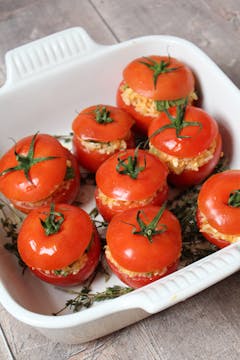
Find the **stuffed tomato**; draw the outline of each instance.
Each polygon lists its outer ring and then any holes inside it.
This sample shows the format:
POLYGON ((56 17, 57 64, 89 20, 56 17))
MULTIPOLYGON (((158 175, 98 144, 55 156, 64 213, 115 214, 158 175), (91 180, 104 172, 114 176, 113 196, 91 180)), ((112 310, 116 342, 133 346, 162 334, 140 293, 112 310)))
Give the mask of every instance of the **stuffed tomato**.
POLYGON ((0 160, 0 190, 11 202, 18 209, 26 213, 35 208, 54 202, 63 202, 72 203, 76 197, 79 191, 80 175, 77 162, 74 156, 53 137, 46 134, 34 134, 36 135, 26 137, 17 142, 11 149, 4 154, 0 160))
POLYGON ((151 204, 156 205, 162 205, 166 200, 168 193, 167 179, 168 171, 166 166, 158 158, 144 150, 136 149, 131 149, 120 152, 112 156, 101 165, 96 173, 96 183, 97 185, 95 194, 96 202, 99 211, 106 221, 110 221, 113 216, 118 213, 126 210, 130 208, 136 208, 151 204))
POLYGON ((172 57, 151 55, 151 56, 138 58, 129 63, 123 71, 123 80, 120 84, 117 93, 117 105, 130 113, 134 118, 136 122, 136 129, 142 133, 147 134, 148 127, 152 120, 159 115, 161 111, 185 102, 186 100, 190 103, 197 98, 194 92, 195 81, 191 69, 180 61, 172 57))
POLYGON ((138 209, 130 209, 115 216, 113 218, 109 224, 106 235, 106 239, 107 243, 105 251, 106 258, 109 265, 113 272, 119 277, 121 281, 134 288, 139 288, 173 272, 177 269, 182 247, 181 228, 178 220, 172 213, 163 207, 151 206, 138 209))
POLYGON ((168 180, 176 186, 189 186, 197 184, 203 181, 211 173, 218 162, 222 151, 222 143, 217 122, 208 114, 202 109, 184 104, 163 112, 159 117, 153 120, 149 128, 148 134, 149 140, 149 151, 161 159, 169 167, 169 175, 168 180))
POLYGON ((17 242, 20 256, 24 262, 31 270, 34 274, 42 280, 52 284, 63 286, 68 285, 75 285, 83 282, 93 273, 99 261, 101 247, 98 234, 88 214, 82 209, 66 204, 59 204, 55 205, 51 204, 31 211, 24 220, 20 230, 17 242))
POLYGON ((240 240, 240 170, 229 170, 216 174, 212 176, 205 182, 201 188, 198 199, 197 220, 199 229, 206 239, 220 248, 222 248, 230 244, 240 240))
POLYGON ((80 164, 85 168, 94 173, 102 163, 113 154, 121 150, 125 150, 127 148, 134 147, 135 144, 131 129, 134 122, 133 118, 127 113, 125 111, 113 106, 101 105, 97 105, 85 109, 77 116, 73 122, 72 127, 74 134, 73 140, 74 150, 80 164))

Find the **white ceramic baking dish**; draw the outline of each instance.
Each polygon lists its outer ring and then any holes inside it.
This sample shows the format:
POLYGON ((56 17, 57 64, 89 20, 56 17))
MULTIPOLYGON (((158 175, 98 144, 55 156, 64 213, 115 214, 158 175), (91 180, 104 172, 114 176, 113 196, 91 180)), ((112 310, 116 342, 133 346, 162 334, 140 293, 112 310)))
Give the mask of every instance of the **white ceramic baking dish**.
MULTIPOLYGON (((122 69, 132 59, 138 56, 153 54, 169 54, 182 60, 192 68, 196 76, 203 107, 218 120, 223 135, 225 151, 230 158, 232 168, 240 168, 239 116, 240 112, 240 92, 221 70, 198 48, 190 42, 172 36, 151 36, 139 38, 111 46, 103 46, 95 43, 82 28, 72 28, 12 50, 6 54, 6 83, 0 90, 0 149, 1 153, 9 147, 9 137, 17 139, 37 131, 58 134, 69 133, 73 119, 78 111, 87 106, 99 103, 115 104, 115 93, 121 78, 122 69)), ((0 251, 0 300, 3 306, 17 319, 32 326, 51 339, 68 343, 79 343, 92 340, 126 326, 184 300, 237 271, 240 267, 240 249, 238 244, 234 244, 184 268, 165 278, 114 300, 103 302, 81 312, 54 317, 50 314, 63 306, 68 296, 51 286, 36 280, 28 271, 23 277, 20 269, 12 255, 7 253, 2 245, 6 241, 2 235, 0 251)), ((95 290, 118 283, 114 276, 106 286, 102 278, 96 282, 95 290)), ((92 207, 90 193, 92 189, 88 187, 85 191, 88 210, 92 207)))

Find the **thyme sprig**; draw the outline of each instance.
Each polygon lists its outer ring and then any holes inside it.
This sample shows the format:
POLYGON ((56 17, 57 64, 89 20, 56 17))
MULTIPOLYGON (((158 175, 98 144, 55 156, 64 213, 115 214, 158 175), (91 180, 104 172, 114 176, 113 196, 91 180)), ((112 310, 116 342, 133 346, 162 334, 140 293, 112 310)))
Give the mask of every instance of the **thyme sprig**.
POLYGON ((50 156, 44 157, 34 158, 34 150, 36 139, 36 138, 38 134, 37 132, 32 138, 27 155, 25 155, 18 153, 15 146, 14 152, 18 165, 6 169, 0 173, 0 177, 14 171, 23 170, 25 176, 27 180, 31 183, 32 183, 29 172, 30 172, 31 167, 36 164, 44 161, 56 159, 58 157, 54 156, 50 156))
POLYGON ((146 167, 146 159, 144 156, 144 162, 143 166, 139 166, 139 161, 138 154, 139 146, 135 148, 134 155, 129 155, 126 159, 126 157, 121 158, 119 155, 118 159, 118 163, 116 166, 116 171, 120 174, 122 174, 127 175, 133 179, 137 179, 138 176, 140 172, 144 171, 146 167))
POLYGON ((26 267, 25 263, 22 260, 19 254, 17 246, 18 229, 23 220, 23 219, 15 210, 10 204, 6 202, 2 199, 0 199, 0 219, 2 227, 5 233, 6 237, 10 239, 10 241, 4 244, 4 248, 16 257, 18 261, 18 264, 23 268, 23 272, 25 271, 26 267))
POLYGON ((187 136, 181 135, 182 130, 187 127, 192 126, 198 126, 201 130, 203 125, 199 122, 191 121, 186 121, 185 119, 185 115, 187 104, 187 100, 186 98, 184 104, 180 104, 176 106, 176 115, 175 117, 171 115, 169 111, 166 108, 164 111, 170 121, 170 123, 163 126, 158 129, 149 137, 148 141, 153 137, 157 135, 167 129, 171 129, 171 128, 176 130, 176 136, 181 139, 190 138, 190 136, 187 136))
POLYGON ((162 74, 163 74, 175 71, 179 69, 181 67, 173 67, 171 68, 169 67, 170 63, 170 55, 168 58, 168 61, 160 60, 162 61, 158 62, 150 57, 144 57, 147 61, 148 62, 142 61, 138 61, 142 64, 146 66, 151 70, 153 71, 153 76, 154 88, 156 88, 157 84, 158 77, 162 74))
POLYGON ((58 315, 66 309, 68 308, 74 312, 78 312, 83 308, 88 308, 92 306, 94 302, 99 302, 116 298, 132 291, 133 289, 129 287, 123 287, 116 285, 111 287, 107 287, 104 291, 100 292, 93 293, 88 287, 84 287, 79 291, 60 289, 61 290, 77 296, 72 299, 67 300, 64 307, 57 312, 52 315, 58 315))
POLYGON ((72 142, 73 134, 73 132, 68 133, 70 134, 62 135, 54 135, 55 138, 61 142, 65 143, 67 144, 72 142))

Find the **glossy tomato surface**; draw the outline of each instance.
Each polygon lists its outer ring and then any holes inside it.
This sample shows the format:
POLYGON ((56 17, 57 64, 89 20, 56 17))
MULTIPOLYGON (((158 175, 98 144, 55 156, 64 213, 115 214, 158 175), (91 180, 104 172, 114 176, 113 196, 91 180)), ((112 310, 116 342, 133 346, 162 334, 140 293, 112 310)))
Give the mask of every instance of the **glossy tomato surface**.
POLYGON ((194 78, 191 70, 184 64, 173 57, 151 55, 146 57, 142 57, 135 59, 126 66, 123 72, 123 78, 129 87, 144 97, 153 99, 154 100, 173 100, 186 97, 194 91, 194 78), (152 60, 160 64, 162 61, 169 64, 166 68, 166 72, 160 74, 157 78, 156 85, 155 87, 154 81, 153 70, 143 63, 152 64, 152 60), (175 70, 169 72, 170 68, 175 70))
POLYGON ((160 188, 165 185, 168 171, 165 165, 153 155, 143 150, 138 150, 138 161, 139 167, 144 167, 144 170, 139 173, 136 179, 131 178, 128 174, 120 174, 116 169, 118 162, 118 158, 122 160, 126 159, 130 156, 134 157, 134 150, 132 149, 121 152, 112 156, 100 166, 96 174, 96 182, 99 189, 107 196, 113 199, 127 201, 137 201, 145 199, 151 196, 160 188))
MULTIPOLYGON (((212 143, 217 137, 219 133, 217 122, 208 114, 203 110, 199 108, 187 105, 184 117, 184 122, 196 122, 202 125, 198 126, 187 126, 182 129, 180 135, 186 138, 177 137, 175 128, 168 128, 162 131, 158 135, 153 135, 156 131, 164 126, 171 124, 171 121, 165 113, 161 113, 158 118, 153 120, 150 125, 148 134, 151 144, 156 148, 161 151, 178 158, 191 158, 196 156, 205 150, 209 148, 212 143)), ((171 116, 176 117, 176 108, 171 108, 169 112, 171 116)))
MULTIPOLYGON (((114 260, 122 267, 129 271, 145 273, 160 271, 172 265, 179 259, 182 247, 181 232, 181 228, 178 220, 170 211, 166 210, 164 211, 156 228, 158 230, 163 229, 163 223, 167 230, 152 237, 152 242, 146 237, 142 235, 133 233, 134 230, 139 231, 140 227, 137 221, 137 214, 140 209, 131 209, 113 217, 108 227, 106 235, 106 239, 109 250, 114 260)), ((140 217, 146 224, 150 223, 160 210, 160 207, 154 206, 149 206, 141 209, 140 217)))
MULTIPOLYGON (((31 167, 29 172, 30 182, 26 177, 23 170, 12 171, 0 176, 0 191, 8 198, 13 200, 31 202, 36 202, 49 196, 53 191, 57 187, 61 184, 65 176, 66 170, 66 162, 67 160, 65 148, 52 136, 45 134, 37 134, 34 146, 34 159, 38 158, 53 157, 52 159, 39 162, 31 167)), ((0 173, 10 168, 18 165, 15 153, 16 152, 21 155, 26 156, 29 151, 33 136, 28 136, 17 142, 10 150, 6 152, 0 160, 0 173)))
POLYGON ((198 208, 201 214, 203 214, 206 218, 208 223, 219 232, 226 235, 240 235, 240 207, 235 207, 228 204, 229 197, 232 192, 240 188, 240 170, 229 170, 221 173, 216 174, 210 177, 203 185, 200 191, 198 199, 198 208))
POLYGON ((77 207, 66 204, 56 204, 54 211, 63 214, 64 220, 60 227, 59 231, 51 235, 47 236, 41 223, 41 220, 46 220, 50 211, 50 206, 45 206, 30 212, 23 222, 19 232, 18 241, 18 250, 21 257, 27 266, 45 270, 54 270, 63 268, 80 258, 88 246, 92 238, 93 232, 93 224, 88 214, 83 210, 77 207))
MULTIPOLYGON (((100 165, 106 160, 114 153, 118 152, 119 150, 120 149, 116 149, 113 153, 103 153, 96 150, 90 151, 85 148, 82 144, 78 137, 74 135, 73 138, 73 144, 74 152, 81 166, 83 166, 83 167, 91 172, 96 172, 100 165)), ((135 146, 135 142, 134 137, 132 133, 130 133, 130 137, 126 140, 125 139, 127 148, 132 148, 135 146)))
POLYGON ((84 140, 93 140, 99 142, 107 142, 116 140, 121 139, 125 139, 129 134, 131 128, 134 123, 133 118, 127 113, 121 109, 113 106, 105 105, 100 105, 92 106, 87 108, 80 112, 73 122, 72 127, 74 134, 84 140), (97 123, 96 118, 95 112, 97 108, 106 108, 107 111, 109 111, 109 117, 114 121, 105 123, 97 123))
POLYGON ((60 185, 58 186, 56 190, 51 193, 48 197, 36 202, 28 202, 11 200, 11 201, 15 208, 27 214, 32 210, 40 207, 41 206, 48 205, 52 203, 66 203, 71 204, 76 198, 79 192, 80 184, 80 173, 78 164, 76 159, 69 150, 65 149, 66 155, 67 160, 71 163, 71 167, 73 170, 73 176, 68 179, 64 179, 60 185))
POLYGON ((49 273, 36 269, 30 269, 34 274, 42 280, 55 285, 62 286, 76 285, 81 283, 88 279, 95 269, 99 261, 100 256, 101 246, 99 236, 96 230, 94 232, 94 237, 89 248, 87 252, 87 261, 85 265, 76 273, 69 274, 65 276, 60 275, 56 275, 50 272, 49 273))

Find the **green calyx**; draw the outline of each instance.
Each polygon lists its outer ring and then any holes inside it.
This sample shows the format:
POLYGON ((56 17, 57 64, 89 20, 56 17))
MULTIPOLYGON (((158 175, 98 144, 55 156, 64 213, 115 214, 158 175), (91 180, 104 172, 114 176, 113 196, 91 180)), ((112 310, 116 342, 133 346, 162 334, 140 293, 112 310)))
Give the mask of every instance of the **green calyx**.
POLYGON ((11 167, 5 170, 0 173, 0 177, 8 173, 20 170, 23 170, 26 178, 28 181, 32 183, 31 179, 30 178, 29 172, 32 166, 38 163, 45 161, 52 160, 57 158, 56 156, 52 156, 44 157, 34 158, 34 148, 36 140, 38 133, 36 133, 33 137, 31 141, 29 149, 27 155, 25 155, 19 154, 16 150, 16 146, 14 152, 18 165, 14 167, 11 167))
POLYGON ((97 106, 97 107, 94 111, 95 115, 95 119, 97 123, 102 124, 106 124, 110 123, 114 121, 110 116, 110 111, 105 108, 107 107, 103 107, 97 106))
POLYGON ((187 99, 188 102, 188 99, 184 98, 178 98, 180 99, 172 100, 155 100, 156 110, 160 112, 162 112, 169 109, 171 107, 182 105, 184 105, 187 99))
POLYGON ((142 64, 146 66, 153 71, 153 76, 154 88, 156 88, 157 82, 159 75, 172 72, 177 70, 181 67, 174 67, 170 68, 168 67, 170 64, 170 58, 169 56, 168 61, 161 60, 159 63, 151 58, 149 57, 143 57, 148 61, 146 62, 142 61, 138 61, 142 64))
POLYGON ((116 171, 120 174, 128 175, 129 176, 133 179, 137 179, 138 176, 140 172, 144 171, 144 170, 146 167, 146 160, 144 157, 144 164, 143 166, 139 166, 138 151, 138 147, 137 147, 134 152, 134 154, 132 157, 131 155, 126 158, 122 158, 118 157, 118 163, 116 167, 116 171))
POLYGON ((190 136, 183 136, 182 137, 181 132, 185 127, 194 126, 198 126, 201 130, 203 125, 199 122, 185 121, 185 115, 187 104, 187 100, 186 98, 184 104, 181 104, 176 107, 176 116, 174 117, 170 114, 168 110, 164 110, 167 116, 170 121, 170 124, 167 124, 158 129, 150 136, 149 140, 153 137, 157 135, 164 130, 172 128, 176 130, 176 134, 177 138, 182 138, 182 139, 186 138, 190 138, 190 136))
POLYGON ((166 207, 164 204, 160 209, 156 215, 149 223, 145 223, 141 217, 141 214, 145 214, 143 210, 139 210, 137 213, 136 219, 139 226, 140 230, 136 230, 138 229, 132 224, 128 224, 134 226, 134 228, 131 232, 135 235, 140 235, 145 236, 152 244, 153 240, 153 236, 158 235, 163 233, 167 230, 167 226, 164 224, 159 224, 159 222, 166 207))
POLYGON ((44 229, 46 235, 49 236, 53 234, 58 233, 60 230, 61 225, 64 221, 64 215, 61 213, 54 210, 55 207, 53 203, 51 203, 49 213, 46 213, 47 216, 45 220, 40 219, 41 224, 44 229))
POLYGON ((232 191, 230 194, 228 201, 228 205, 234 207, 240 207, 240 189, 239 189, 232 191))

